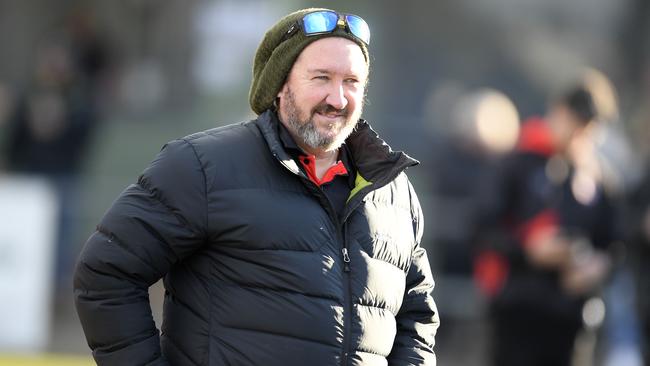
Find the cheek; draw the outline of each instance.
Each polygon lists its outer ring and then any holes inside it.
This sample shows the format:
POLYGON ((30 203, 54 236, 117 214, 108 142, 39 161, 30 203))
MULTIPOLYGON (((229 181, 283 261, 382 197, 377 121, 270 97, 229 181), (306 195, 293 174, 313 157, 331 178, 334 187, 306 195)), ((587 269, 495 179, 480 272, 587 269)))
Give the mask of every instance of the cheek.
POLYGON ((365 94, 363 89, 355 89, 357 90, 350 91, 348 94, 348 102, 358 108, 362 106, 364 97, 365 94))
POLYGON ((302 90, 302 94, 296 96, 297 101, 307 108, 312 108, 323 102, 327 97, 327 93, 321 88, 315 88, 306 88, 302 90))

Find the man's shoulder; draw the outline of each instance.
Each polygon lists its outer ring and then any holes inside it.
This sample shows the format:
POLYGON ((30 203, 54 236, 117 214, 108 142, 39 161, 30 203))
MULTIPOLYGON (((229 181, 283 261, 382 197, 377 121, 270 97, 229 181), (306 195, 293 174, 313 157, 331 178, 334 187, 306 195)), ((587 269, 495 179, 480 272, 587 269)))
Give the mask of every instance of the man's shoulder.
POLYGON ((191 156, 199 161, 202 167, 206 167, 215 165, 220 166, 226 165, 230 166, 234 160, 241 164, 247 164, 253 161, 259 160, 262 155, 270 153, 268 147, 255 119, 251 121, 237 123, 193 133, 184 137, 173 140, 167 144, 168 156, 180 154, 179 159, 191 156))
POLYGON ((193 133, 175 140, 189 144, 199 155, 210 157, 214 157, 222 154, 226 154, 232 156, 243 154, 254 146, 258 146, 262 144, 264 140, 254 120, 253 121, 243 122, 227 125, 206 130, 193 133))
POLYGON ((247 139, 255 139, 259 137, 258 129, 255 124, 255 120, 252 121, 240 122, 196 132, 179 139, 185 141, 191 144, 205 147, 208 146, 226 143, 237 143, 247 139))

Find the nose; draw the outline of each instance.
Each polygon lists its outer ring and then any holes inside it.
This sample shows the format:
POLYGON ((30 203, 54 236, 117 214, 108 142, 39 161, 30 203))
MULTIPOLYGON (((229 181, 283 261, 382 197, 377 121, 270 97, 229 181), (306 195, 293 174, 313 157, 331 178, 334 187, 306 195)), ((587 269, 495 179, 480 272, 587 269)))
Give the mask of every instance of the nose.
POLYGON ((339 83, 333 82, 327 96, 326 101, 328 104, 337 109, 340 110, 344 109, 348 104, 348 100, 345 94, 345 90, 343 84, 339 83))

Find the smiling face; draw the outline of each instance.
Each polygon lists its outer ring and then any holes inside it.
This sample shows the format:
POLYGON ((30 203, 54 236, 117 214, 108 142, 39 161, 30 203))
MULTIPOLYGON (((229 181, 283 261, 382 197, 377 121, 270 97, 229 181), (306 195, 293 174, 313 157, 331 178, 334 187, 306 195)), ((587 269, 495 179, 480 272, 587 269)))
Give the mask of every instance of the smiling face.
POLYGON ((342 144, 352 131, 362 113, 363 101, 368 74, 368 65, 362 52, 358 45, 347 39, 339 37, 328 37, 313 42, 304 49, 294 64, 283 87, 278 94, 279 102, 278 112, 280 119, 290 132, 297 144, 310 153, 325 152, 335 150, 342 144))

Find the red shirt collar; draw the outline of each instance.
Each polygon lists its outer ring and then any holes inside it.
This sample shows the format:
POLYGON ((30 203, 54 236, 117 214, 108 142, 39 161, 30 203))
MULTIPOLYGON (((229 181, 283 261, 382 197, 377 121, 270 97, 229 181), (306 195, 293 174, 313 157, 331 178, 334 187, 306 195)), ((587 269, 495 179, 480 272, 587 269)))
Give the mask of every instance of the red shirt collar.
POLYGON ((304 155, 299 157, 300 162, 304 168, 306 173, 310 180, 318 186, 320 186, 323 184, 331 182, 336 176, 341 175, 343 176, 348 175, 348 171, 344 164, 341 160, 338 160, 336 164, 330 167, 325 173, 322 178, 319 179, 316 173, 315 160, 315 155, 304 155))

